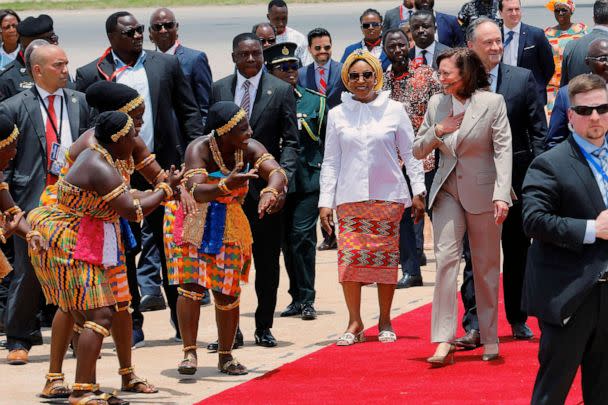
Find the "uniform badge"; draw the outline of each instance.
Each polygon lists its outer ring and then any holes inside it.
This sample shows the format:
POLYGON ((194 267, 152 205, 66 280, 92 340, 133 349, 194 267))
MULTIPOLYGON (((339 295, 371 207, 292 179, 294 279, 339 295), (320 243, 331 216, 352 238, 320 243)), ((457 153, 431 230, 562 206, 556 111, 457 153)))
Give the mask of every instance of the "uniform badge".
POLYGON ((34 83, 32 82, 21 82, 19 85, 20 88, 25 89, 29 89, 33 87, 34 85, 34 83))
POLYGON ((71 98, 72 103, 76 104, 77 103, 77 99, 74 97, 71 98))
POLYGON ((20 73, 24 74, 25 72, 26 74, 26 68, 20 68, 20 73))
POLYGON ((289 55, 289 50, 285 45, 282 49, 282 54, 286 56, 289 55))

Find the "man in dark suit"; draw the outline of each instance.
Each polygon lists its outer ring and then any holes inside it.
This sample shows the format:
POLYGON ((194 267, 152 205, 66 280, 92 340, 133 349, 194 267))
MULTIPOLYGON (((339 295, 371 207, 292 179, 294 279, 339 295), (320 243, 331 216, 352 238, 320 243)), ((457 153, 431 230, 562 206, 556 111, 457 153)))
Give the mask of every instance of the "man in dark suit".
MULTIPOLYGON (((11 194, 16 204, 26 212, 38 206, 40 197, 46 185, 55 183, 63 162, 62 154, 92 123, 91 115, 84 94, 66 88, 68 79, 67 58, 63 51, 55 45, 46 44, 32 53, 31 61, 32 73, 35 86, 16 95, 0 104, 0 113, 5 114, 16 123, 20 132, 16 156, 5 173, 5 177, 10 186, 11 194)), ((9 364, 24 364, 28 362, 28 352, 31 347, 31 334, 40 328, 36 316, 39 306, 40 286, 29 259, 26 241, 14 237, 15 249, 14 274, 9 288, 8 307, 5 316, 9 364)))
MULTIPOLYGON (((262 45, 253 33, 241 33, 234 38, 232 58, 236 66, 236 72, 214 83, 212 89, 212 103, 218 101, 233 101, 247 111, 254 138, 263 144, 285 170, 290 182, 295 172, 299 146, 296 116, 296 101, 292 87, 262 69, 263 60, 262 45)), ((267 347, 274 347, 277 343, 271 331, 276 303, 280 269, 279 260, 282 238, 281 232, 282 220, 280 212, 265 216, 260 220, 257 210, 259 193, 265 184, 263 180, 250 182, 250 188, 244 203, 244 210, 250 223, 254 242, 253 247, 253 256, 256 273, 255 286, 258 303, 255 315, 256 330, 254 335, 256 344, 267 347)))
POLYGON ((178 39, 178 32, 179 24, 176 20, 174 13, 170 10, 166 8, 159 8, 150 17, 149 37, 152 43, 154 43, 159 51, 166 54, 175 55, 178 59, 183 72, 192 89, 196 101, 199 107, 201 117, 204 125, 206 121, 209 105, 211 86, 213 81, 211 71, 206 54, 202 52, 183 46, 178 39))
MULTIPOLYGON (((502 94, 505 100, 512 135, 513 161, 512 186, 516 196, 520 196, 523 180, 527 169, 535 156, 544 151, 544 141, 547 130, 544 109, 535 91, 536 85, 533 75, 529 70, 501 63, 502 51, 502 41, 500 29, 494 21, 486 17, 482 17, 470 24, 467 33, 467 43, 480 57, 490 75, 491 91, 502 94)), ((534 336, 526 324, 527 314, 521 310, 521 298, 526 256, 530 241, 523 231, 522 225, 521 200, 515 200, 503 225, 502 234, 503 264, 503 283, 506 314, 514 337, 520 339, 530 339, 534 336)), ((478 322, 476 313, 470 252, 466 252, 465 256, 467 260, 461 292, 465 306, 465 315, 462 323, 467 333, 464 337, 454 340, 456 345, 467 348, 475 348, 479 342, 478 322)))
POLYGON ((451 49, 447 46, 435 40, 436 24, 435 17, 432 12, 425 10, 421 10, 415 12, 410 19, 410 27, 415 46, 409 50, 408 57, 413 61, 426 65, 430 65, 433 69, 437 69, 437 57, 446 50, 451 49))
POLYGON ((392 9, 389 9, 385 14, 383 21, 383 32, 386 32, 390 29, 399 28, 409 21, 409 17, 410 18, 414 11, 414 0, 403 0, 402 4, 392 9))
POLYGON ((554 73, 555 67, 552 49, 542 29, 525 24, 521 22, 522 13, 520 0, 499 0, 499 9, 504 22, 503 29, 504 46, 503 63, 513 66, 518 66, 531 70, 536 81, 538 94, 544 105, 547 101, 546 94, 546 87, 554 73))
POLYGON ((456 16, 434 11, 434 0, 414 0, 415 10, 426 10, 432 13, 436 22, 436 29, 435 40, 440 43, 452 48, 454 47, 463 46, 464 40, 464 34, 456 16))
POLYGON ((528 170, 523 187, 523 224, 526 234, 534 240, 528 254, 523 304, 528 313, 538 318, 541 334, 538 359, 540 364, 533 391, 531 405, 564 404, 579 366, 582 371, 583 400, 586 405, 605 404, 608 397, 608 349, 605 344, 608 339, 608 197, 608 147, 605 135, 608 130, 608 93, 605 80, 596 75, 582 75, 569 82, 569 97, 572 106, 568 112, 569 123, 574 127, 574 134, 553 149, 536 158, 528 170))
MULTIPOLYGON (((567 113, 570 106, 570 102, 568 96, 568 85, 561 87, 557 95, 551 116, 547 135, 544 148, 549 149, 566 140, 571 133, 568 127, 568 118, 567 113)), ((608 81, 608 37, 595 39, 589 46, 587 55, 585 59, 586 64, 590 67, 592 73, 596 74, 608 81)))
MULTIPOLYGON (((145 101, 144 123, 139 134, 164 170, 172 165, 179 166, 183 160, 183 154, 188 143, 203 133, 202 119, 191 89, 176 58, 172 56, 153 51, 143 50, 143 27, 131 13, 124 11, 111 14, 106 21, 106 30, 110 45, 101 57, 78 69, 76 75, 76 88, 83 92, 93 83, 100 80, 109 80, 124 84, 136 89, 145 101)), ((167 282, 163 235, 163 223, 164 209, 160 208, 144 219, 141 235, 142 243, 142 253, 140 257, 138 274, 149 272, 159 274, 158 261, 162 267, 163 285, 171 311, 171 317, 177 331, 178 327, 175 309, 177 290, 175 286, 169 286, 167 282)), ((160 292, 160 280, 150 285, 140 285, 142 293, 141 305, 164 305, 164 301, 160 292)), ((132 184, 139 189, 149 188, 147 182, 140 176, 136 174, 132 177, 132 184)), ((138 224, 131 223, 132 227, 137 229, 133 232, 138 235, 138 224)), ((128 260, 128 271, 132 272, 131 260, 128 260)), ((134 330, 134 336, 144 337, 134 330)))

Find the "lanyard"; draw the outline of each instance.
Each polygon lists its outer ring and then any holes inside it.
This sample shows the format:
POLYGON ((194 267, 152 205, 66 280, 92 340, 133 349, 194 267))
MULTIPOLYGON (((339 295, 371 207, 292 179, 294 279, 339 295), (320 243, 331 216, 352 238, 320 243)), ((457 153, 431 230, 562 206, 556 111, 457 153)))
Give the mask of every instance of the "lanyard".
POLYGON ((100 65, 103 61, 110 53, 112 49, 111 47, 108 47, 104 53, 100 58, 97 63, 97 68, 100 73, 105 79, 107 81, 113 81, 116 77, 117 76, 131 66, 127 65, 126 65, 114 71, 111 76, 109 76, 101 69, 100 65))
POLYGON ((584 156, 589 163, 595 168, 598 173, 600 173, 603 179, 607 184, 608 182, 608 175, 603 169, 600 164, 597 163, 596 159, 594 159, 592 155, 587 152, 584 148, 579 145, 579 147, 584 156))
POLYGON ((38 97, 47 116, 47 118, 50 122, 55 133, 57 138, 57 143, 61 143, 61 138, 63 119, 63 109, 64 107, 63 96, 60 96, 60 118, 59 131, 57 128, 53 119, 51 119, 50 114, 48 108, 45 103, 37 88, 34 88, 38 97))

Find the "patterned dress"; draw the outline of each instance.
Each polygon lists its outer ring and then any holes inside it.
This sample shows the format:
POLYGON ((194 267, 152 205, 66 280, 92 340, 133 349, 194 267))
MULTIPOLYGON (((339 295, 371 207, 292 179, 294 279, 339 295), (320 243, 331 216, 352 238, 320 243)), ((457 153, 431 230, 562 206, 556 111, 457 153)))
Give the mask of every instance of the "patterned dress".
POLYGON ((124 271, 124 255, 122 245, 119 218, 118 214, 111 208, 103 197, 92 191, 82 189, 67 182, 63 175, 56 184, 57 204, 37 207, 28 214, 28 221, 34 230, 39 231, 49 244, 48 250, 40 252, 30 252, 31 260, 47 301, 60 307, 62 311, 79 310, 86 310, 115 305, 118 301, 115 292, 119 286, 113 284, 117 273, 124 271))
POLYGON ((547 115, 550 117, 560 85, 563 56, 564 49, 569 41, 577 39, 587 34, 587 26, 583 23, 573 23, 571 27, 567 30, 559 30, 554 27, 549 27, 545 29, 545 34, 552 48, 555 66, 555 72, 547 87, 547 115))
MULTIPOLYGON (((248 189, 246 185, 240 188, 232 190, 230 194, 218 198, 207 204, 199 204, 199 211, 192 222, 185 217, 181 206, 176 202, 167 203, 165 211, 164 230, 169 285, 197 284, 222 294, 235 297, 239 296, 241 291, 240 282, 247 282, 251 263, 253 241, 249 223, 242 209, 241 205, 248 189), (185 235, 198 232, 203 235, 201 241, 195 244, 185 235)), ((206 184, 217 184, 224 176, 220 171, 211 173, 207 178, 206 184)))

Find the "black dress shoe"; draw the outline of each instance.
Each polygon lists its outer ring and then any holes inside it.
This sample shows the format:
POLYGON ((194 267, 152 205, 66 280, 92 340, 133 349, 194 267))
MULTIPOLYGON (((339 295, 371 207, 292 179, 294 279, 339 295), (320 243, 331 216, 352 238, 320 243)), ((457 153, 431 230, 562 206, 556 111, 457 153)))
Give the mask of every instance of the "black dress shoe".
MULTIPOLYGON (((238 348, 244 346, 244 340, 243 335, 239 327, 237 330, 234 343, 233 344, 233 350, 238 348)), ((218 350, 219 346, 218 340, 214 342, 210 343, 207 346, 207 350, 214 352, 218 350)))
POLYGON ((419 286, 423 286, 422 276, 412 276, 408 274, 405 274, 398 282, 396 288, 399 289, 414 287, 419 286))
POLYGON ((528 327, 526 323, 516 323, 511 325, 513 337, 516 339, 521 340, 528 340, 533 339, 534 335, 530 328, 528 327))
POLYGON ((254 332, 255 344, 264 347, 274 347, 278 344, 276 340, 269 329, 256 329, 255 334, 254 332))
POLYGON ((324 240, 318 248, 319 252, 320 251, 332 250, 337 249, 337 242, 335 234, 333 234, 324 239, 324 240))
POLYGON ((463 349, 468 350, 472 350, 476 348, 481 346, 480 337, 480 332, 472 328, 466 335, 460 338, 454 339, 451 343, 456 346, 463 349))
POLYGON ((164 299, 162 295, 144 295, 141 299, 139 306, 140 312, 157 311, 166 309, 166 304, 164 299))
POLYGON ((312 304, 308 303, 302 306, 301 316, 302 320, 313 320, 317 318, 317 314, 312 304))
POLYGON ((291 316, 300 315, 302 312, 302 308, 301 304, 293 302, 292 303, 288 305, 284 311, 280 314, 280 317, 287 317, 291 316))

